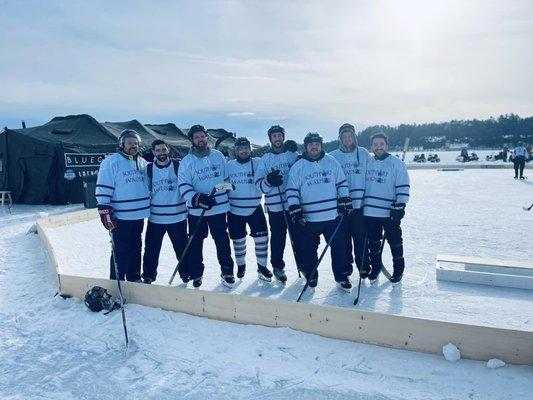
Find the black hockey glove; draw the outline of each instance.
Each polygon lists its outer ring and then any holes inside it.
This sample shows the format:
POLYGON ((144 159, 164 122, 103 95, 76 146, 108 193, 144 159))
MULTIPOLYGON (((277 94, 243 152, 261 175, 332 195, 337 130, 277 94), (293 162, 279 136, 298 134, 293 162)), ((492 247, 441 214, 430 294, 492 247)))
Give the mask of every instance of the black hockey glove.
POLYGON ((283 183, 283 176, 279 174, 281 173, 280 170, 273 170, 273 171, 266 175, 266 181, 269 186, 278 187, 282 185, 283 183))
POLYGON ((198 193, 192 197, 192 206, 196 208, 201 208, 205 210, 209 210, 214 206, 216 205, 216 200, 214 196, 201 193, 198 193))
POLYGON ((343 214, 350 214, 353 210, 352 203, 352 199, 349 197, 342 197, 340 198, 339 198, 337 203, 338 207, 338 211, 343 214))
POLYGON ((404 203, 393 203, 391 206, 390 216, 391 220, 396 221, 394 222, 400 223, 401 219, 405 216, 405 210, 406 204, 404 203))
POLYGON ((291 205, 289 208, 289 215, 293 224, 299 223, 300 225, 305 226, 306 222, 303 212, 300 206, 298 205, 291 205))

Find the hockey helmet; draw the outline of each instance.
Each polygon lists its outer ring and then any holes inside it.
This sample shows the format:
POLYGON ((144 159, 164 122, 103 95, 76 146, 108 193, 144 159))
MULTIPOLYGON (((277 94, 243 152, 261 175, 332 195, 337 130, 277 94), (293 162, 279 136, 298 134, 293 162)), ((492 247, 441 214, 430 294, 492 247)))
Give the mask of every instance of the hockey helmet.
POLYGON ((282 133, 285 138, 285 128, 279 125, 273 125, 268 129, 267 133, 270 140, 271 135, 274 133, 282 133))
POLYGON ((297 143, 293 140, 286 140, 284 146, 285 151, 294 152, 292 153, 297 152, 298 148, 297 143))
POLYGON ((237 151, 239 147, 251 147, 251 144, 249 140, 245 137, 240 137, 238 138, 237 138, 234 144, 234 147, 237 151))
POLYGON ((305 148, 310 143, 318 142, 317 143, 323 144, 323 139, 318 133, 314 132, 310 132, 305 136, 304 141, 305 148))
POLYGON ((203 125, 197 124, 192 126, 191 127, 188 132, 188 136, 191 141, 193 140, 194 133, 198 132, 202 132, 207 135, 207 131, 205 127, 203 125))
POLYGON ((112 296, 108 293, 106 289, 99 286, 94 286, 88 291, 86 293, 84 301, 85 305, 92 311, 97 312, 104 310, 113 310, 115 302, 112 300, 112 296))
POLYGON ((121 132, 121 133, 119 137, 119 147, 122 149, 124 146, 125 140, 128 138, 136 138, 139 144, 141 143, 141 139, 139 135, 135 130, 130 129, 126 129, 121 132))

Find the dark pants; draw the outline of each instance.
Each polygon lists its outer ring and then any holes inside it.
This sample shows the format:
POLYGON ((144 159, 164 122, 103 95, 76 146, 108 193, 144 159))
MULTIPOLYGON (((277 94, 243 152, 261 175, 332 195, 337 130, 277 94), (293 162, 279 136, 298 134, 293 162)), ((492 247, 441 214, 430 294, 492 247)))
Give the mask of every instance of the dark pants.
MULTIPOLYGON (((226 214, 222 213, 215 215, 204 217, 191 243, 189 250, 188 259, 190 278, 193 280, 203 276, 204 269, 203 258, 203 244, 204 240, 208 235, 209 230, 216 246, 217 256, 221 269, 222 274, 227 275, 233 274, 233 260, 231 256, 231 251, 227 229, 226 214)), ((196 228, 200 216, 188 215, 189 232, 191 235, 196 228)))
MULTIPOLYGON (((187 242, 187 225, 186 220, 171 224, 159 224, 148 221, 145 237, 145 246, 143 260, 143 270, 142 277, 156 280, 158 263, 161 248, 164 235, 168 233, 170 239, 176 255, 177 261, 180 258, 187 242)), ((180 267, 180 276, 189 276, 184 270, 188 263, 184 260, 180 267)))
POLYGON ((365 241, 368 243, 366 226, 363 214, 363 208, 354 209, 352 213, 348 215, 345 215, 342 228, 343 228, 343 236, 345 240, 346 256, 346 270, 350 276, 353 271, 354 253, 355 255, 355 262, 359 271, 361 270, 363 257, 363 251, 365 251, 365 270, 369 270, 370 268, 369 248, 365 241))
MULTIPOLYGON (((273 268, 284 269, 285 265, 283 258, 283 255, 286 243, 287 229, 287 225, 285 220, 285 216, 290 220, 287 212, 284 214, 283 210, 280 212, 268 212, 270 231, 271 255, 271 263, 273 268)), ((302 235, 303 229, 300 224, 294 224, 290 223, 290 233, 294 243, 294 250, 296 254, 296 261, 299 266, 303 266, 303 260, 302 256, 303 252, 300 248, 302 241, 302 235)))
POLYGON ((382 264, 381 243, 383 231, 390 247, 393 260, 394 273, 398 275, 403 274, 405 263, 403 255, 403 246, 402 231, 399 222, 394 221, 389 218, 365 217, 369 241, 371 265, 372 265, 371 277, 377 277, 381 270, 382 264))
POLYGON ((112 253, 110 261, 110 279, 116 279, 114 263, 114 258, 116 259, 120 280, 137 281, 141 279, 141 262, 142 234, 144 219, 138 220, 118 220, 117 228, 112 231, 114 246, 114 254, 112 253))
POLYGON ((525 165, 525 157, 523 156, 515 156, 513 160, 514 165, 515 177, 516 179, 518 176, 523 177, 523 172, 525 165), (517 174, 520 172, 520 175, 517 174))
POLYGON ((262 207, 259 205, 250 216, 244 216, 238 215, 228 212, 227 216, 228 220, 229 234, 232 240, 245 238, 247 234, 246 227, 247 223, 250 228, 252 237, 268 236, 268 229, 266 219, 262 207))
MULTIPOLYGON (((303 235, 302 240, 305 245, 305 250, 303 253, 303 272, 308 276, 316 266, 318 260, 318 256, 317 252, 320 241, 320 235, 324 236, 326 242, 330 240, 339 222, 339 218, 322 222, 307 222, 303 231, 303 235)), ((346 263, 345 259, 346 255, 345 244, 345 240, 342 233, 342 229, 339 229, 331 242, 330 246, 331 250, 332 268, 335 280, 340 281, 346 279, 349 274, 346 270, 346 263)), ((318 272, 314 275, 318 278, 318 272)))

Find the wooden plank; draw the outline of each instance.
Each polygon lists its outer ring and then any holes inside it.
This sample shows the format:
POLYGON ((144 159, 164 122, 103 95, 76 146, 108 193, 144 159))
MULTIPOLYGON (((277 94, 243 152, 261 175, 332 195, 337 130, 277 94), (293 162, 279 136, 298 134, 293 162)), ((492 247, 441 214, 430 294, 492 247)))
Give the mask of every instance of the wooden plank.
POLYGON ((533 269, 526 268, 522 268, 504 267, 490 265, 470 264, 464 264, 464 269, 470 271, 474 271, 499 274, 510 275, 529 276, 533 277, 533 269))
POLYGON ((493 266, 505 268, 530 269, 533 269, 533 263, 511 260, 507 260, 484 258, 450 255, 437 255, 437 262, 446 262, 455 263, 476 265, 487 266, 493 266))
POLYGON ((98 218, 98 214, 97 209, 86 209, 88 210, 83 210, 56 215, 50 216, 37 220, 37 224, 44 228, 55 227, 72 224, 98 218))
MULTIPOLYGON (((498 358, 510 364, 533 365, 533 332, 463 324, 378 313, 345 308, 339 308, 223 293, 164 286, 152 284, 148 285, 124 282, 123 289, 127 302, 181 312, 208 318, 244 324, 254 324, 272 327, 288 327, 293 329, 336 339, 347 340, 382 346, 441 355, 443 345, 451 342, 459 347, 464 358, 486 361, 491 358, 498 358)), ((87 290, 96 285, 104 287, 116 296, 116 282, 112 280, 60 275, 61 293, 82 298, 87 290)))
POLYGON ((491 273, 475 271, 449 269, 440 265, 436 270, 437 280, 475 284, 523 289, 528 289, 533 290, 533 277, 527 276, 491 273))

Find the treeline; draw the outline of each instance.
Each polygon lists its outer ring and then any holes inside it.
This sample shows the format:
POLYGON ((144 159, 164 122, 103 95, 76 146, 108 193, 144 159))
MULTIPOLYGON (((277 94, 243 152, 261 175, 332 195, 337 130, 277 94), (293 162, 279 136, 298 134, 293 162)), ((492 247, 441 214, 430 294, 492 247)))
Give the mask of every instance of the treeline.
MULTIPOLYGON (((441 149, 454 144, 467 143, 473 148, 485 147, 492 148, 498 148, 506 145, 514 147, 518 141, 533 142, 533 117, 521 118, 515 114, 507 114, 485 120, 457 120, 441 123, 415 124, 403 124, 396 127, 385 125, 378 125, 369 127, 358 133, 358 140, 361 145, 368 147, 370 143, 370 137, 375 133, 382 131, 390 137, 390 147, 395 150, 403 147, 406 138, 410 137, 410 147, 421 147, 427 149, 441 149)), ((338 147, 338 140, 325 143, 325 150, 330 151, 338 147)))

